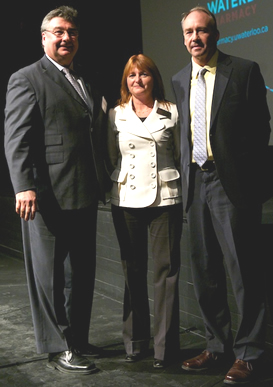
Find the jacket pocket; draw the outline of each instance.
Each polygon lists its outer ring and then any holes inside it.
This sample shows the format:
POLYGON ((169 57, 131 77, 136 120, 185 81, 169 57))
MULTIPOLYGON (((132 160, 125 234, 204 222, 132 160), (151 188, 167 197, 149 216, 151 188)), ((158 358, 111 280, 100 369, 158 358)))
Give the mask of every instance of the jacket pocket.
POLYGON ((159 172, 160 181, 161 189, 161 196, 163 200, 166 199, 176 198, 181 196, 182 194, 181 185, 180 174, 177 169, 173 168, 167 168, 160 171, 159 172))
POLYGON ((180 175, 177 169, 173 168, 166 168, 162 170, 158 171, 161 181, 167 182, 175 180, 180 178, 180 175))
POLYGON ((127 178, 127 174, 128 174, 126 170, 122 171, 120 169, 116 169, 112 172, 111 177, 112 182, 113 180, 113 184, 111 192, 111 197, 115 200, 119 200, 119 202, 121 202, 125 200, 126 192, 127 184, 126 186, 127 178))
POLYGON ((63 146, 63 139, 62 135, 49 135, 45 137, 46 155, 46 162, 49 164, 58 164, 63 162, 64 160, 64 154, 62 144, 63 146))
POLYGON ((63 143, 63 139, 62 135, 48 135, 46 136, 45 137, 45 144, 46 146, 57 145, 62 145, 63 143))
POLYGON ((111 176, 111 180, 115 182, 124 183, 126 179, 127 175, 127 171, 125 170, 121 171, 120 169, 116 169, 112 172, 111 176))

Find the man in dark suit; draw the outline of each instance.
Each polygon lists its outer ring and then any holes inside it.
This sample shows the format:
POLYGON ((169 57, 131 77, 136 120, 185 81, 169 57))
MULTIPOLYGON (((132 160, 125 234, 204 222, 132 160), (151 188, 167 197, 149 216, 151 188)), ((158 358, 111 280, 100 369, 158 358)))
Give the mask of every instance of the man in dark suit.
POLYGON ((228 384, 235 384, 245 382, 251 379, 257 363, 264 351, 265 327, 265 304, 263 276, 263 266, 259 254, 259 232, 263 192, 262 187, 263 158, 268 144, 270 132, 270 117, 266 101, 266 89, 258 65, 253 62, 224 54, 216 49, 219 37, 215 17, 206 8, 196 7, 184 15, 182 22, 185 45, 192 57, 192 62, 174 76, 172 80, 181 122, 181 166, 183 199, 191 237, 191 259, 194 287, 205 325, 207 348, 201 355, 183 362, 182 368, 191 371, 200 371, 215 365, 218 361, 232 353, 236 360, 223 381, 228 384), (204 137, 205 155, 203 161, 199 162, 198 129, 201 108, 194 104, 197 91, 197 75, 204 67, 206 71, 204 76, 206 91, 204 118, 202 125, 204 137), (227 300, 226 277, 223 261, 223 257, 230 277, 240 317, 239 325, 234 343, 231 332, 231 318, 227 300))
POLYGON ((95 365, 87 356, 92 355, 88 338, 95 277, 96 251, 96 225, 98 200, 104 201, 104 170, 100 140, 106 121, 106 101, 90 85, 73 63, 73 59, 78 49, 79 20, 77 11, 70 7, 63 6, 53 10, 45 16, 41 26, 42 42, 45 54, 41 60, 14 73, 9 80, 5 112, 5 150, 12 182, 16 196, 16 211, 22 219, 22 227, 25 261, 37 348, 38 353, 49 353, 48 366, 69 373, 88 374, 96 370, 95 365), (74 87, 63 73, 67 69, 73 70, 74 87), (71 281, 71 292, 65 300, 66 277, 71 281))

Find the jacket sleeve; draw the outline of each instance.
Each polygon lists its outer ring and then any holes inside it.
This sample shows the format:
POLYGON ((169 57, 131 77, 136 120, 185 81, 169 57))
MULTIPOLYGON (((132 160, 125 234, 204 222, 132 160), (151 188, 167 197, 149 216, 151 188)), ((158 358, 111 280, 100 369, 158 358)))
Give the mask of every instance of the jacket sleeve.
POLYGON ((5 117, 5 152, 11 179, 15 193, 35 188, 32 165, 32 161, 33 125, 33 118, 35 114, 36 106, 36 100, 35 93, 31 85, 26 76, 19 71, 11 76, 8 85, 6 98, 5 117))
POLYGON ((119 151, 118 152, 117 142, 117 138, 116 140, 117 133, 115 129, 115 119, 116 113, 114 109, 110 109, 109 114, 108 120, 107 141, 107 151, 108 151, 106 163, 109 175, 111 176, 112 173, 115 169, 117 164, 119 151))
POLYGON ((180 133, 180 123, 177 109, 175 104, 174 106, 174 113, 172 114, 175 114, 175 124, 173 132, 173 145, 174 159, 176 168, 180 171, 181 161, 181 151, 180 142, 181 138, 180 133))
POLYGON ((248 109, 250 117, 249 121, 254 129, 253 132, 253 136, 255 147, 260 147, 261 152, 263 152, 268 143, 271 130, 269 120, 270 122, 270 115, 266 99, 266 89, 264 81, 258 65, 254 62, 249 75, 247 89, 247 93, 248 109), (258 137, 256 131, 259 127, 259 132, 258 137))

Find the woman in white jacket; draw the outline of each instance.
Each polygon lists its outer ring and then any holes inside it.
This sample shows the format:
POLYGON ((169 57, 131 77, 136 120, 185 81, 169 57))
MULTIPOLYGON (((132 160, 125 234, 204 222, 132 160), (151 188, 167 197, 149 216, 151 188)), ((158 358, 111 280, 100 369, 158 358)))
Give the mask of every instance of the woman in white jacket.
POLYGON ((120 247, 121 257, 125 278, 124 310, 123 319, 123 336, 126 352, 126 361, 133 362, 143 358, 147 353, 150 337, 150 319, 147 280, 148 252, 148 228, 150 232, 150 241, 154 267, 154 368, 163 368, 167 362, 175 360, 179 351, 179 311, 178 284, 180 264, 180 242, 182 230, 182 209, 181 186, 179 170, 180 146, 178 115, 175 105, 165 100, 161 76, 154 62, 144 54, 131 56, 125 67, 121 84, 121 98, 117 106, 109 111, 108 147, 111 177, 113 182, 111 197, 113 221, 120 247))

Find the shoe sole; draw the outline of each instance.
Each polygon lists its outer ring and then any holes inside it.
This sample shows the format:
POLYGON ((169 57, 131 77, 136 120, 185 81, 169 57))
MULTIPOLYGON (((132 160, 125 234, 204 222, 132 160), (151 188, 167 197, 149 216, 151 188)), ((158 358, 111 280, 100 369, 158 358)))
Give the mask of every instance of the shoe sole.
POLYGON ((191 368, 183 365, 180 367, 184 370, 189 371, 193 371, 197 372, 204 371, 208 370, 208 367, 202 368, 191 368))
POLYGON ((136 356, 134 357, 128 357, 130 358, 125 357, 125 362, 128 363, 135 363, 143 359, 143 356, 136 356))
POLYGON ((238 382, 229 380, 224 379, 224 384, 237 385, 241 385, 245 384, 250 383, 249 379, 248 381, 240 381, 242 382, 236 381, 238 382))
POLYGON ((166 367, 163 365, 161 366, 153 365, 153 368, 158 369, 163 369, 166 367))
POLYGON ((47 362, 47 367, 51 369, 56 369, 61 372, 63 373, 72 374, 72 373, 75 374, 89 375, 89 374, 97 372, 98 370, 95 366, 94 368, 87 370, 69 370, 62 367, 56 363, 52 361, 48 363, 47 362))

